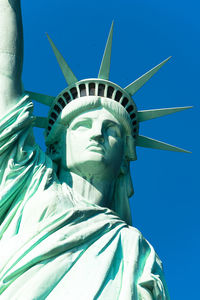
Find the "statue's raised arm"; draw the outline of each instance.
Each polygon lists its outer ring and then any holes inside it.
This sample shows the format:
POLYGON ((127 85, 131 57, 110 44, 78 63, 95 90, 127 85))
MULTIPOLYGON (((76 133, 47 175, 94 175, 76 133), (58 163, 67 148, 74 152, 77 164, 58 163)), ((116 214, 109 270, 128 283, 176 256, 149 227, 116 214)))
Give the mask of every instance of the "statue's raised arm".
POLYGON ((8 111, 18 100, 22 93, 21 75, 22 71, 23 57, 23 33, 21 13, 20 0, 1 0, 0 3, 0 102, 1 108, 0 113, 0 117, 8 111))

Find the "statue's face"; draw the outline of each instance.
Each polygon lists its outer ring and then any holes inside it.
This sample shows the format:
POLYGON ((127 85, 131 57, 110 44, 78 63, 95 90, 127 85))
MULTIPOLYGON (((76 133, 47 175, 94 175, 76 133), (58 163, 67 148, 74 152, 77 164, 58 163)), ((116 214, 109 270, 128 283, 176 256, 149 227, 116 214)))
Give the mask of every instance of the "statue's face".
POLYGON ((104 108, 98 108, 81 114, 72 120, 68 128, 65 136, 66 146, 67 150, 63 152, 62 159, 62 167, 67 167, 67 169, 81 176, 96 176, 100 175, 104 177, 115 178, 119 173, 124 155, 124 134, 122 126, 116 118, 108 111, 104 108))

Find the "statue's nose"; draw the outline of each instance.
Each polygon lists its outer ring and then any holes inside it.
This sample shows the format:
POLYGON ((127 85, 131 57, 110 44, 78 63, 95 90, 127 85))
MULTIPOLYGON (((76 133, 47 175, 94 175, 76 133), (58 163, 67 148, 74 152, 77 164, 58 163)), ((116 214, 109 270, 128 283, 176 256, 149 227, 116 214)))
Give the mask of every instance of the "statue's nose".
POLYGON ((90 139, 93 140, 95 140, 99 142, 103 142, 104 141, 104 137, 102 127, 100 124, 94 124, 94 125, 91 129, 91 135, 90 139))

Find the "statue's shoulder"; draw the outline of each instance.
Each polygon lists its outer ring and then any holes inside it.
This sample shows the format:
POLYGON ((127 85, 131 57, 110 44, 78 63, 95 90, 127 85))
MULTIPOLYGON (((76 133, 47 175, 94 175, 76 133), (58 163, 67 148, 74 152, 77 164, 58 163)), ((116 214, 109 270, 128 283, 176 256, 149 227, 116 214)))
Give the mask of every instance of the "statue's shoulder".
POLYGON ((132 251, 133 247, 134 249, 138 248, 141 242, 142 239, 143 241, 143 237, 142 233, 136 228, 128 225, 122 229, 121 232, 121 238, 123 242, 124 246, 125 244, 127 249, 128 247, 132 253, 132 251))
POLYGON ((141 232, 135 227, 128 225, 130 226, 125 227, 124 231, 123 232, 125 235, 136 238, 141 239, 143 239, 144 238, 141 232))
POLYGON ((135 246, 137 245, 139 252, 145 254, 145 253, 149 255, 151 252, 151 254, 154 258, 154 259, 157 264, 162 270, 162 262, 158 255, 157 254, 154 248, 151 244, 136 227, 128 226, 123 232, 126 242, 131 246, 129 247, 135 246))
POLYGON ((127 242, 125 243, 132 245, 136 245, 145 251, 151 251, 155 252, 153 247, 149 242, 137 228, 130 226, 128 226, 124 228, 121 233, 122 235, 123 240, 127 242))

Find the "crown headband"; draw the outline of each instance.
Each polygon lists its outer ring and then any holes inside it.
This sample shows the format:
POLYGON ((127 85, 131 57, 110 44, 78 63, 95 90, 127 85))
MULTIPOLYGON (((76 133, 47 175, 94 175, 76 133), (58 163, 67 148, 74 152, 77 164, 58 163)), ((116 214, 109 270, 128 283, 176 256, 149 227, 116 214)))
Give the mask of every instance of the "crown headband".
POLYGON ((50 110, 47 118, 41 117, 36 117, 34 127, 45 128, 45 137, 47 138, 59 115, 68 103, 84 96, 92 97, 93 96, 99 96, 111 99, 122 105, 129 115, 132 123, 132 134, 136 142, 136 146, 141 146, 141 147, 172 151, 185 152, 189 153, 189 151, 174 146, 145 136, 139 135, 139 123, 148 120, 160 117, 180 111, 190 108, 190 106, 184 107, 167 108, 138 111, 135 103, 132 98, 133 95, 158 71, 170 58, 170 57, 165 60, 124 88, 122 88, 116 84, 109 81, 110 66, 113 31, 113 22, 112 24, 100 68, 98 78, 92 79, 86 79, 79 81, 78 80, 49 36, 47 36, 57 60, 68 85, 57 97, 49 96, 33 92, 27 91, 31 99, 35 100, 50 107, 50 110))

